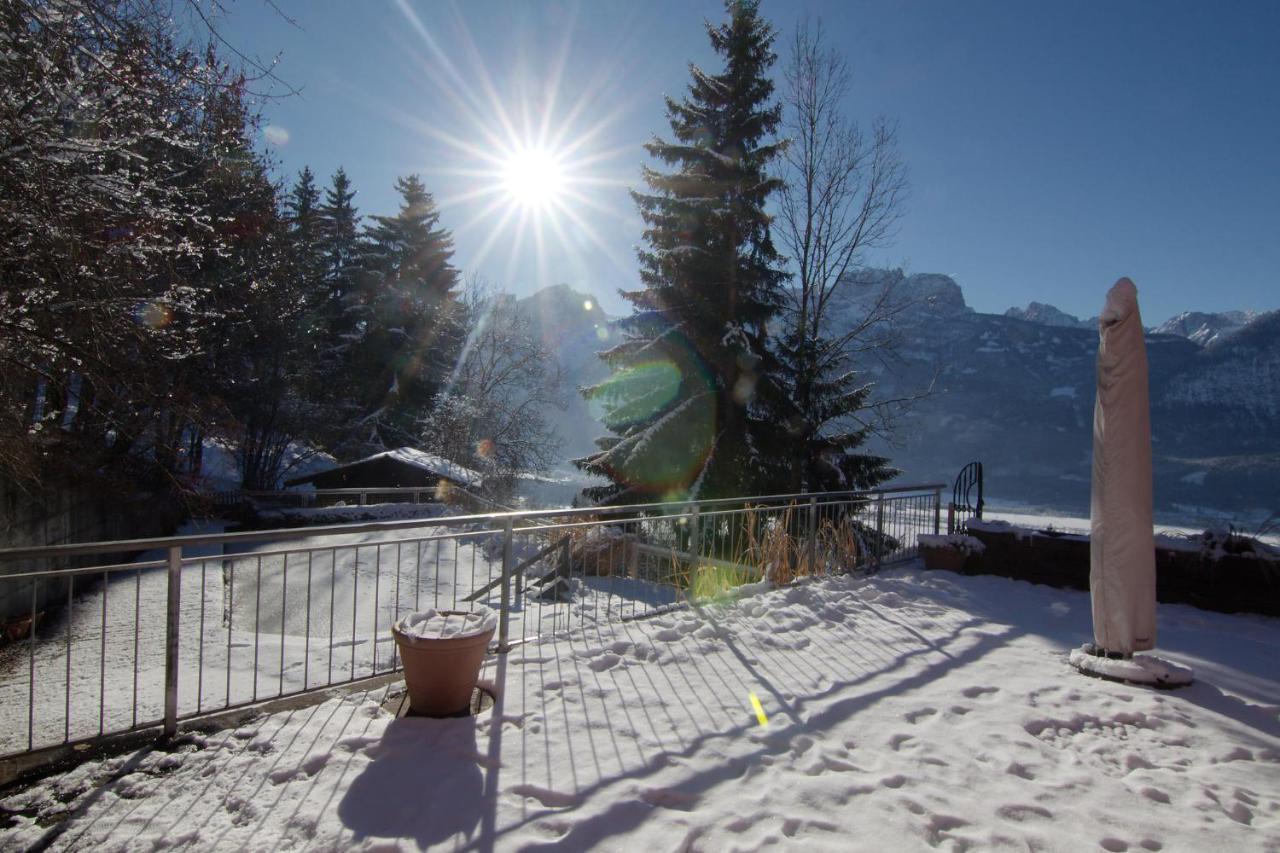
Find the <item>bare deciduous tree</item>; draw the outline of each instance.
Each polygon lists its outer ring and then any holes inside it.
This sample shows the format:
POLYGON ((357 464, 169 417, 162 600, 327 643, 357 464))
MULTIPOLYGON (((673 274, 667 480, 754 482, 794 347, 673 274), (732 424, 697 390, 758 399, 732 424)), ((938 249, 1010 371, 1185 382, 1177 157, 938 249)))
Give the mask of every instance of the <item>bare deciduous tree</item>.
MULTIPOLYGON (((852 76, 844 57, 824 44, 821 24, 800 23, 794 36, 790 61, 785 71, 785 98, 784 129, 790 140, 785 155, 786 182, 780 198, 780 235, 797 269, 789 307, 796 333, 802 338, 820 335, 829 301, 843 282, 864 263, 866 250, 884 246, 893 237, 907 192, 907 172, 897 152, 896 127, 884 118, 876 119, 869 134, 844 114, 844 102, 851 89, 852 76)), ((887 296, 875 305, 880 314, 893 307, 887 296)))
POLYGON ((531 318, 521 310, 511 294, 497 293, 479 279, 472 278, 465 284, 462 300, 469 327, 467 340, 451 377, 423 425, 423 443, 428 449, 486 473, 486 490, 501 494, 511 489, 518 474, 546 471, 556 460, 561 440, 544 415, 549 406, 564 405, 560 364, 536 333, 531 318))
POLYGON ((877 399, 871 385, 859 382, 854 367, 865 357, 885 358, 893 352, 893 317, 906 307, 893 291, 891 277, 881 277, 881 285, 871 290, 858 286, 859 316, 841 318, 842 329, 834 329, 830 309, 842 288, 853 288, 868 249, 885 246, 894 235, 908 188, 906 170, 897 152, 896 126, 881 117, 866 131, 845 115, 845 102, 851 90, 852 76, 844 57, 825 45, 820 23, 804 22, 796 28, 784 82, 784 132, 789 138, 785 153, 778 233, 792 260, 795 275, 782 312, 787 326, 778 348, 787 371, 796 410, 792 431, 797 440, 796 488, 867 488, 893 475, 885 459, 858 451, 872 433, 890 433, 893 417, 906 401, 877 399))

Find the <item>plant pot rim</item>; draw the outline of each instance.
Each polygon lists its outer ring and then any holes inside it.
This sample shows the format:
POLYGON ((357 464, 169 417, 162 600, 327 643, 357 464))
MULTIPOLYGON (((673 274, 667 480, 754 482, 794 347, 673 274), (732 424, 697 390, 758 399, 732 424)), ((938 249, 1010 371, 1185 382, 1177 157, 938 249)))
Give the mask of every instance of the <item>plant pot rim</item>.
MULTIPOLYGON (((392 621, 392 635, 401 646, 438 651, 447 651, 447 649, 460 649, 488 644, 498 626, 473 634, 452 635, 454 637, 419 637, 415 635, 403 633, 399 627, 399 620, 392 621)), ((438 610, 439 616, 470 616, 473 611, 467 610, 438 610)))
POLYGON ((417 637, 402 633, 393 622, 392 632, 396 642, 402 645, 420 649, 447 650, 466 648, 475 645, 487 645, 495 633, 495 629, 491 628, 479 633, 448 637, 417 637))

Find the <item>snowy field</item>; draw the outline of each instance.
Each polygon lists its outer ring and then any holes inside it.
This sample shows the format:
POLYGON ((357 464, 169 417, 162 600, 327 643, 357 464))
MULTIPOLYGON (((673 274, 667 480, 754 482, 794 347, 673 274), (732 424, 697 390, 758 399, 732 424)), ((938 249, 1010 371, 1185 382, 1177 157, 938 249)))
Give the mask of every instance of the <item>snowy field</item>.
MULTIPOLYGON (((390 671, 398 665, 389 626, 400 616, 421 607, 468 609, 467 597, 489 585, 502 572, 498 536, 487 530, 450 530, 428 525, 384 533, 298 537, 283 543, 263 543, 224 555, 220 548, 184 552, 180 617, 179 715, 188 716, 390 671)), ((72 591, 70 612, 63 607, 42 624, 34 647, 26 640, 0 647, 0 755, 83 738, 160 720, 163 716, 167 577, 163 568, 116 571, 105 584, 99 574, 81 578, 72 591)), ((621 581, 596 583, 597 589, 581 588, 574 608, 520 598, 512 610, 512 638, 563 628, 571 618, 603 618, 609 607, 635 609, 638 595, 621 581)), ((537 548, 533 537, 515 537, 516 559, 537 548)), ((477 603, 496 607, 501 591, 496 587, 478 596, 477 603)), ((188 525, 183 534, 220 532, 221 524, 188 525)), ((163 552, 142 554, 137 562, 163 560, 163 552)))
POLYGON ((1198 673, 1191 688, 1163 692, 1089 679, 1068 668, 1066 652, 1090 636, 1089 595, 996 578, 924 572, 915 564, 867 579, 833 578, 640 621, 600 624, 526 645, 487 663, 484 676, 497 694, 496 706, 474 718, 455 720, 394 719, 381 708, 382 693, 352 693, 308 708, 262 716, 239 729, 199 736, 171 752, 149 750, 79 766, 3 803, 26 814, 0 838, 6 849, 52 841, 52 849, 466 849, 757 850, 768 846, 825 850, 1280 850, 1280 685, 1276 681, 1280 620, 1210 613, 1179 605, 1160 605, 1160 650, 1198 673), (69 811, 55 838, 37 824, 69 811))
MULTIPOLYGON (((1272 544, 1280 544, 1280 531, 1273 525, 1269 526, 1266 515, 1255 513, 1244 516, 1228 516, 1208 510, 1196 511, 1189 509, 1181 514, 1166 513, 1157 515, 1158 520, 1154 527, 1156 535, 1174 538, 1200 537, 1207 529, 1227 529, 1230 524, 1245 535, 1252 535, 1260 529, 1266 529, 1259 539, 1272 544)), ((1004 521, 1017 526, 1033 529, 1052 528, 1059 531, 1088 534, 1091 528, 1091 521, 1087 514, 1055 513, 1042 509, 1012 505, 988 505, 984 511, 984 519, 1004 521)))

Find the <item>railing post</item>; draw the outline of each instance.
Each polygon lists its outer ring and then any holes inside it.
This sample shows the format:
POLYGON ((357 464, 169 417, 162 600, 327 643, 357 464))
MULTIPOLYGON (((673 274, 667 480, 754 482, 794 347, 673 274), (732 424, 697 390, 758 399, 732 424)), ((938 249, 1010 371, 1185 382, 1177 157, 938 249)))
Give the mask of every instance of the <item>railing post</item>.
MULTIPOLYGON (((179 630, 182 546, 170 546, 168 550, 167 573, 167 594, 165 682, 164 735, 171 738, 177 731, 178 679, 179 663, 179 630)), ((139 618, 139 614, 135 614, 135 619, 139 618)))
POLYGON ((940 534, 941 524, 941 503, 942 491, 939 487, 934 494, 934 518, 933 531, 934 535, 940 534))
POLYGON ((511 585, 513 522, 509 517, 505 520, 503 535, 501 589, 499 624, 498 651, 504 654, 510 650, 509 637, 509 620, 511 604, 511 585))
POLYGON ((876 543, 876 558, 875 562, 877 572, 879 569, 882 561, 884 548, 884 494, 880 492, 877 496, 877 506, 876 529, 877 534, 876 543))
POLYGON ((956 508, 954 502, 948 502, 948 516, 947 521, 948 535, 952 534, 956 532, 955 510, 956 508))
POLYGON ((817 574, 816 558, 817 546, 817 499, 815 495, 809 499, 808 532, 808 557, 809 571, 812 576, 817 574))
POLYGON ((689 526, 690 546, 689 551, 691 558, 691 570, 696 574, 700 560, 700 512, 699 507, 695 502, 691 508, 689 526))

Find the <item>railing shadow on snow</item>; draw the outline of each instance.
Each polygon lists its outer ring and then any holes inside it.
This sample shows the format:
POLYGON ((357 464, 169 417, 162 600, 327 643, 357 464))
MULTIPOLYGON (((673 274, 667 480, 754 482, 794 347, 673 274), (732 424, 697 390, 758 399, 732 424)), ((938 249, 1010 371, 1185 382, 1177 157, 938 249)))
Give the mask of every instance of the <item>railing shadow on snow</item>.
POLYGON ((717 616, 715 608, 700 608, 700 615, 738 665, 731 670, 718 669, 702 660, 697 639, 689 635, 673 644, 678 651, 655 666, 596 668, 601 641, 641 643, 652 627, 616 622, 606 633, 575 632, 520 647, 489 662, 484 679, 494 686, 495 702, 488 719, 397 719, 388 725, 380 741, 368 750, 374 760, 350 783, 337 806, 337 814, 356 842, 372 838, 413 839, 421 849, 440 843, 459 849, 492 850, 519 827, 577 808, 603 793, 615 791, 603 812, 578 820, 558 842, 581 850, 602 844, 647 818, 654 806, 688 810, 714 786, 730 783, 761 757, 785 753, 801 735, 814 735, 885 698, 918 687, 977 660, 1017 632, 973 633, 982 620, 963 619, 939 626, 940 635, 924 643, 877 609, 855 605, 865 619, 884 622, 835 632, 847 641, 824 649, 819 663, 801 650, 771 646, 717 616), (643 783, 667 767, 693 758, 699 750, 735 741, 749 746, 719 766, 692 771, 675 788, 645 788, 643 783), (546 706, 541 725, 515 724, 514 711, 533 708, 545 695, 569 692, 586 725, 569 733, 557 729, 571 720, 546 706), (762 730, 747 711, 746 696, 756 691, 767 698, 781 730, 762 730), (605 683, 615 678, 643 700, 622 707, 621 717, 602 697, 605 683), (498 806, 503 794, 524 798, 519 818, 503 820, 498 806), (522 761, 501 760, 512 738, 522 761), (865 635, 883 637, 886 631, 903 642, 871 642, 865 635), (477 747, 477 730, 486 733, 487 745, 477 747), (539 695, 508 696, 522 687, 539 695), (521 674, 510 679, 513 663, 521 674))

